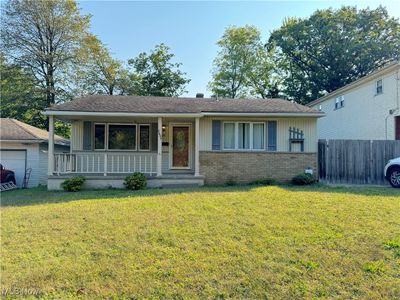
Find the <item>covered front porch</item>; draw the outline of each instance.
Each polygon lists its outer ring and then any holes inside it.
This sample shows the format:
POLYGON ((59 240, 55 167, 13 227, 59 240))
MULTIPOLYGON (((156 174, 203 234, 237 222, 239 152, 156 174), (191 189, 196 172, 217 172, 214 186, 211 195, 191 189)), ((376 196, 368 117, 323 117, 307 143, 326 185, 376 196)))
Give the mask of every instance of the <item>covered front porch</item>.
POLYGON ((200 116, 182 115, 177 116, 165 115, 152 116, 140 115, 135 116, 101 115, 88 114, 79 116, 73 115, 64 115, 49 115, 48 183, 48 189, 59 189, 62 182, 67 178, 81 175, 86 177, 86 188, 103 188, 110 187, 119 188, 123 187, 123 181, 126 176, 135 172, 140 172, 146 175, 149 187, 165 187, 193 185, 204 185, 204 177, 200 175, 199 160, 200 116), (69 153, 54 153, 54 122, 55 118, 71 123, 71 149, 69 153))

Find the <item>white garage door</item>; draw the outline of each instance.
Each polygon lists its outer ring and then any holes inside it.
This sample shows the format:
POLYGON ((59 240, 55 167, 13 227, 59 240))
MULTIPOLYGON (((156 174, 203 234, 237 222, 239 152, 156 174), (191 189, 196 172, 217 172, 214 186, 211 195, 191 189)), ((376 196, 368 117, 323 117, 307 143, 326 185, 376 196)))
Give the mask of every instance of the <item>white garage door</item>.
POLYGON ((25 174, 26 162, 26 151, 24 150, 1 150, 0 153, 0 161, 3 166, 7 169, 14 171, 16 179, 17 187, 21 187, 23 183, 23 179, 25 174))

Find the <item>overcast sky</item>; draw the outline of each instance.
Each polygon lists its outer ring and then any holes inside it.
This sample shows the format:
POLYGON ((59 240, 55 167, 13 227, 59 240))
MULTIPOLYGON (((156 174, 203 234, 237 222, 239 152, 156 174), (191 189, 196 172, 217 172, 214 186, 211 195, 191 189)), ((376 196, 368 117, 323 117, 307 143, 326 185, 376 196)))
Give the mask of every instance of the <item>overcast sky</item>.
POLYGON ((248 24, 257 26, 266 40, 273 29, 278 28, 286 17, 308 17, 314 10, 332 7, 337 8, 343 5, 355 5, 359 8, 369 7, 374 8, 381 4, 387 8, 392 17, 400 18, 400 0, 391 1, 299 1, 231 2, 208 2, 204 1, 192 2, 188 1, 174 2, 163 1, 159 2, 148 1, 144 2, 124 1, 79 1, 79 5, 83 14, 92 14, 91 31, 101 39, 111 51, 113 56, 123 61, 136 56, 141 52, 153 49, 156 44, 164 43, 170 47, 175 56, 175 61, 183 63, 182 70, 186 72, 191 81, 187 88, 189 96, 193 96, 198 92, 203 92, 206 96, 210 94, 206 87, 211 77, 212 62, 217 52, 216 42, 222 35, 226 27, 231 25, 242 26, 248 24))

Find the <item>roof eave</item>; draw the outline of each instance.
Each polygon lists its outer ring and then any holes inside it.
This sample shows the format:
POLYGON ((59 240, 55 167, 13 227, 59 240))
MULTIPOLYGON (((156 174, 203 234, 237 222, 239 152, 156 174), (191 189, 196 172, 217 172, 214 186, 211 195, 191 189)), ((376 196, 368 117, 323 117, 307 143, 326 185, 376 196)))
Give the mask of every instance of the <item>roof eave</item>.
POLYGON ((382 74, 393 71, 397 69, 400 69, 400 63, 399 61, 395 61, 388 65, 388 66, 380 68, 373 72, 350 83, 334 91, 307 104, 305 104, 309 107, 316 105, 334 97, 340 94, 357 87, 375 78, 379 78, 382 74))

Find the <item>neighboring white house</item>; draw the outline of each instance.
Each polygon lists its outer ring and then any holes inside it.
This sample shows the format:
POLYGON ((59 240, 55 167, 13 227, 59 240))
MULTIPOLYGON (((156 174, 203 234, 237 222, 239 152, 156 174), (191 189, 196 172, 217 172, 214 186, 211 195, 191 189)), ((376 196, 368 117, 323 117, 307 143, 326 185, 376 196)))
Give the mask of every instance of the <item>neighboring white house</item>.
MULTIPOLYGON (((14 171, 18 188, 22 186, 26 170, 32 169, 29 180, 29 187, 34 187, 40 184, 47 185, 48 155, 48 132, 44 130, 34 127, 14 119, 0 118, 0 163, 7 169, 14 171)), ((55 144, 55 151, 58 153, 69 153, 69 141, 59 136, 55 136, 54 142, 55 144)))
POLYGON ((360 79, 308 104, 311 107, 320 111, 325 112, 326 116, 318 120, 318 139, 349 139, 372 140, 400 140, 400 63, 397 61, 389 64, 360 79))

